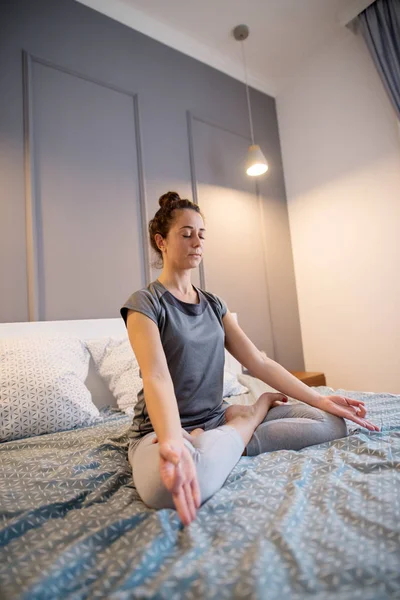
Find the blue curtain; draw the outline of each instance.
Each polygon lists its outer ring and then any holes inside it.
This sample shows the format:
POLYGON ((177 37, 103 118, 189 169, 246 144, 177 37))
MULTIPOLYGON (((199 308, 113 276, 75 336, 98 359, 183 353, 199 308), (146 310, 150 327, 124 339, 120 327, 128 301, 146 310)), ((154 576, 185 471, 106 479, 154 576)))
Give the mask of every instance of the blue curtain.
POLYGON ((357 17, 358 27, 364 38, 383 82, 400 120, 400 0, 377 0, 357 17))

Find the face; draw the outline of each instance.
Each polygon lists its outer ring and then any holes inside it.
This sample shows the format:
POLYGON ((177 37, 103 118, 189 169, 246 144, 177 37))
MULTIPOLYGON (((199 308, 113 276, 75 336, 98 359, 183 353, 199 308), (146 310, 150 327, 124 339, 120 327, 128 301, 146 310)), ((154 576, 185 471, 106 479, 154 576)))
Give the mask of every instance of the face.
POLYGON ((203 220, 200 214, 191 209, 183 209, 175 211, 173 224, 165 240, 160 234, 156 234, 155 239, 158 246, 162 251, 165 266, 166 262, 172 267, 179 270, 185 269, 196 268, 201 262, 203 253, 205 234, 205 228, 203 220))

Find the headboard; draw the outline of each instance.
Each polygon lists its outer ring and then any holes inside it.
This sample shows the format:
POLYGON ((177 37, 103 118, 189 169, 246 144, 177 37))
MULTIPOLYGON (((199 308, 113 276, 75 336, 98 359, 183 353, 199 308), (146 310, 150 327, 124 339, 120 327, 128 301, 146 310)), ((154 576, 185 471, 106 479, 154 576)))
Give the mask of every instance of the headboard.
MULTIPOLYGON (((70 337, 79 338, 85 341, 103 337, 121 338, 127 336, 127 331, 122 318, 106 318, 103 319, 48 321, 6 323, 0 323, 0 338, 45 336, 46 337, 70 337)), ((108 388, 99 376, 94 366, 92 359, 90 359, 88 376, 85 382, 92 395, 93 401, 98 408, 109 405, 115 405, 115 400, 108 388)), ((242 373, 242 368, 239 362, 225 350, 225 367, 235 374, 242 373)), ((237 315, 233 313, 236 319, 237 315)))

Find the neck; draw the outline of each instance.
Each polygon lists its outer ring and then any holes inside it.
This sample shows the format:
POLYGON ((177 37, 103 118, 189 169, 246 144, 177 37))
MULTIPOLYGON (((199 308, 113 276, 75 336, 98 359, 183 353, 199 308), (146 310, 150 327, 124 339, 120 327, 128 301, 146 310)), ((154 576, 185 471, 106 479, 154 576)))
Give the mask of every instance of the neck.
POLYGON ((177 271, 169 272, 165 267, 158 278, 158 279, 167 289, 179 291, 183 295, 188 295, 193 291, 193 287, 191 281, 191 271, 175 272, 177 271))

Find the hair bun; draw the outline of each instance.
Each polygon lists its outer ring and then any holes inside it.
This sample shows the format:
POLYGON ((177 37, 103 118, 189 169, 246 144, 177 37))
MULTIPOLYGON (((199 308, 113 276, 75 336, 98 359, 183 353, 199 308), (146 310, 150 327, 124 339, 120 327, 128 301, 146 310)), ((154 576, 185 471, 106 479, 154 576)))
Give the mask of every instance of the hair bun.
POLYGON ((182 200, 177 192, 169 191, 161 196, 159 199, 159 203, 160 207, 164 209, 176 202, 182 200))

